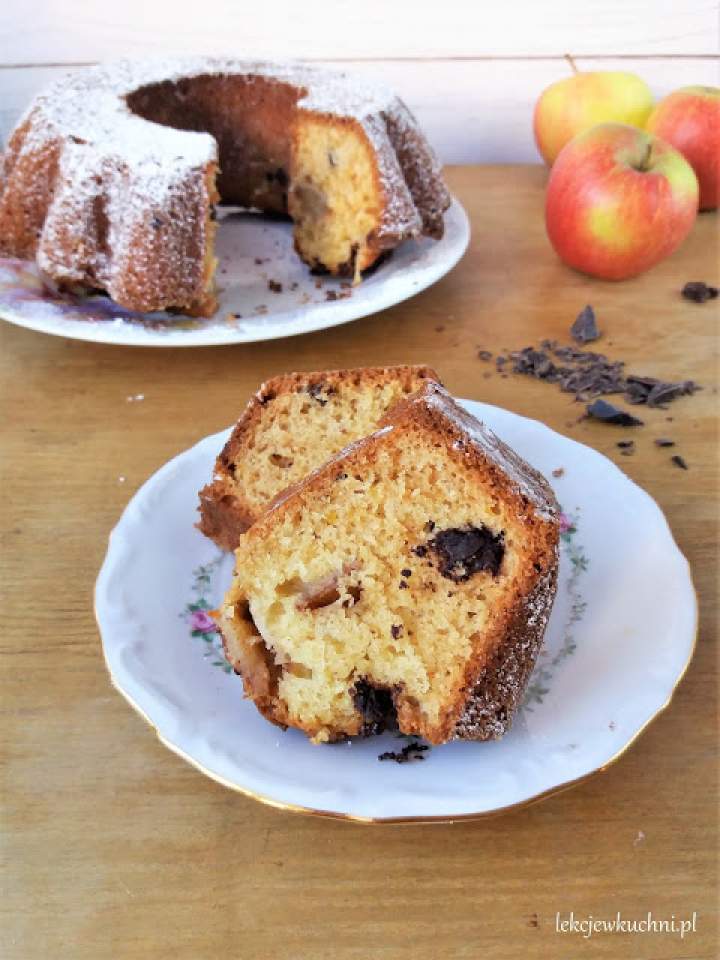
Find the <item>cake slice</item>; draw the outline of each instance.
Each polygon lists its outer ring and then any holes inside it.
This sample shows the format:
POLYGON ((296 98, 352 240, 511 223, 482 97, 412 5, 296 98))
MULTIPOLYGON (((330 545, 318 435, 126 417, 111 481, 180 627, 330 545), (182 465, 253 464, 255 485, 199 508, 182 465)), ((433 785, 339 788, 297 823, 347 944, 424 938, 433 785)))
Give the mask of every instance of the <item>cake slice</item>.
POLYGON ((559 506, 546 480, 461 407, 437 384, 429 383, 390 412, 380 430, 354 443, 279 498, 240 540, 234 578, 217 618, 228 661, 242 677, 246 696, 275 724, 299 728, 317 743, 379 731, 391 717, 403 733, 419 735, 436 745, 454 739, 483 740, 500 737, 508 729, 536 659, 555 594, 558 565, 559 506))
POLYGON ((396 402, 417 390, 426 380, 438 381, 437 374, 428 366, 397 366, 308 373, 293 373, 274 378, 263 384, 250 401, 217 459, 212 482, 200 491, 200 530, 224 550, 235 550, 241 533, 249 527, 277 494, 322 464, 349 443, 374 431, 380 420, 396 402))

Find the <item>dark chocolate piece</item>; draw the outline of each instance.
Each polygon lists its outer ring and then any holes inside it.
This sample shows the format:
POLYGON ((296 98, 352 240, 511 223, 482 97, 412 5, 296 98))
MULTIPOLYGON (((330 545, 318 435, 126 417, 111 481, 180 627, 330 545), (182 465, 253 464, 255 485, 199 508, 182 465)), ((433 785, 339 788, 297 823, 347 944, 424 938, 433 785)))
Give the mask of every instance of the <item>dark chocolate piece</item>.
POLYGON ((587 305, 580 313, 570 328, 570 332, 573 339, 580 343, 587 343, 597 340, 600 336, 600 332, 598 328, 594 311, 591 305, 587 305))
POLYGON ((683 457, 677 454, 671 457, 671 461, 678 467, 684 470, 688 470, 689 469, 687 464, 683 457))
POLYGON ((396 713, 391 691, 381 687, 374 686, 365 679, 361 679, 355 682, 353 694, 354 705, 363 717, 363 721, 360 732, 360 736, 371 736, 381 733, 389 727, 396 727, 396 713))
POLYGON ((504 539, 502 533, 495 535, 485 526, 479 527, 453 528, 441 531, 427 544, 438 556, 440 574, 456 583, 468 581, 476 572, 490 572, 493 576, 497 576, 504 556, 504 539))
POLYGON ((675 445, 675 442, 667 438, 655 438, 654 443, 659 447, 671 447, 675 445))
POLYGON ((639 426, 643 425, 643 421, 633 416, 627 412, 602 399, 598 399, 586 407, 587 414, 590 418, 595 419, 608 424, 622 426, 639 426))
POLYGON ((691 301, 698 303, 703 303, 708 300, 717 298, 719 292, 717 287, 710 286, 703 282, 687 282, 682 289, 682 296, 691 301))

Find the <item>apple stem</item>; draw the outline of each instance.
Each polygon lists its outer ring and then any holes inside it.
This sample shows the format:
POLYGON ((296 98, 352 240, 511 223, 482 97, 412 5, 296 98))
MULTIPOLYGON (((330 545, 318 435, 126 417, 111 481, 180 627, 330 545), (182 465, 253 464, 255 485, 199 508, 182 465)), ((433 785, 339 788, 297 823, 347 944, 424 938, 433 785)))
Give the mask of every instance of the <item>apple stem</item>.
POLYGON ((569 54, 565 54, 564 57, 569 64, 574 74, 576 74, 579 72, 577 66, 573 57, 569 54))
POLYGON ((651 156, 652 148, 652 143, 648 141, 646 148, 644 156, 637 168, 639 172, 645 172, 649 169, 649 165, 651 156))

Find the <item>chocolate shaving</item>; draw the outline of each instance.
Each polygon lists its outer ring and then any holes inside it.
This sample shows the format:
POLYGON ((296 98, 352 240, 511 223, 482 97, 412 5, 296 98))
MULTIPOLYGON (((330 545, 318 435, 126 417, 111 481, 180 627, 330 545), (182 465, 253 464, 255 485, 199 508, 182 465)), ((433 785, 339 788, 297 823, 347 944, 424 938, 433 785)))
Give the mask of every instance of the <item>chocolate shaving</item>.
POLYGON ((594 311, 591 305, 587 305, 578 315, 570 329, 570 333, 574 340, 580 343, 587 343, 597 340, 600 336, 600 332, 598 328, 594 311))
POLYGON ((598 399, 586 407, 588 417, 613 425, 622 426, 642 426, 644 422, 625 411, 620 409, 602 399, 598 399))
POLYGON ((678 467, 684 470, 688 470, 689 469, 687 464, 683 457, 677 454, 676 454, 671 457, 671 461, 678 467))
POLYGON ((675 444, 675 442, 667 438, 655 438, 654 443, 659 447, 673 447, 675 444))
POLYGON ((430 750, 429 745, 425 745, 415 742, 408 744, 398 752, 388 751, 381 754, 377 757, 381 761, 386 761, 391 760, 397 763, 407 763, 416 760, 424 760, 423 752, 430 750))
POLYGON ((653 377, 624 374, 624 362, 611 360, 604 354, 583 350, 571 345, 561 345, 554 341, 545 339, 538 347, 528 347, 505 356, 496 356, 495 362, 498 372, 502 372, 507 364, 511 363, 512 372, 525 375, 556 384, 562 392, 574 394, 576 401, 588 401, 597 397, 624 393, 625 400, 631 404, 645 404, 651 407, 661 408, 668 403, 681 396, 694 394, 701 387, 693 381, 665 382, 653 377))
POLYGON ((681 292, 684 298, 697 303, 703 303, 711 299, 717 298, 719 291, 717 287, 710 286, 703 282, 687 282, 684 286, 681 292))

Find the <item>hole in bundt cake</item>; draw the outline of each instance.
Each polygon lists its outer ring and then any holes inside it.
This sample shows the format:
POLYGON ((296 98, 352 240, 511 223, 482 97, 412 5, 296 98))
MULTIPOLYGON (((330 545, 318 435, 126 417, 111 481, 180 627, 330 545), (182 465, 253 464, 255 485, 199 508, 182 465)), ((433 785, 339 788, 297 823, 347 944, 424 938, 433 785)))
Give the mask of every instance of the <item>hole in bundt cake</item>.
POLYGON ((437 534, 428 544, 437 556, 441 575, 457 583, 465 582, 477 572, 490 572, 494 577, 498 575, 502 562, 505 549, 503 531, 496 535, 482 524, 480 527, 471 526, 447 529, 437 534))

